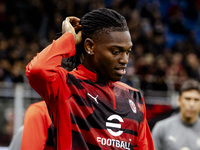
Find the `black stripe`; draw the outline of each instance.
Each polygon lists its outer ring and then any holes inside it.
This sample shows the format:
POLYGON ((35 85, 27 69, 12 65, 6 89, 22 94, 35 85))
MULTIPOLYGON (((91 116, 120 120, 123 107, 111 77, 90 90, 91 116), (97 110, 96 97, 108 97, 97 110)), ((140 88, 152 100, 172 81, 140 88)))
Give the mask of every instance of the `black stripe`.
POLYGON ((74 75, 68 73, 67 76, 67 84, 70 85, 75 85, 77 89, 84 89, 84 88, 81 84, 81 82, 80 84, 81 80, 75 78, 74 75))

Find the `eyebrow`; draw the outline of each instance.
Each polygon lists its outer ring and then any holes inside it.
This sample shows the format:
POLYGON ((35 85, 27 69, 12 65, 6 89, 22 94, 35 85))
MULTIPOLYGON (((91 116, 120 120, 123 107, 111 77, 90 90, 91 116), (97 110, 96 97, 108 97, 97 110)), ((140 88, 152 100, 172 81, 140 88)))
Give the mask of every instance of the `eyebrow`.
MULTIPOLYGON (((121 50, 124 50, 124 47, 123 46, 113 45, 110 47, 115 47, 121 50)), ((132 50, 133 45, 132 45, 127 49, 130 50, 131 49, 132 50)))

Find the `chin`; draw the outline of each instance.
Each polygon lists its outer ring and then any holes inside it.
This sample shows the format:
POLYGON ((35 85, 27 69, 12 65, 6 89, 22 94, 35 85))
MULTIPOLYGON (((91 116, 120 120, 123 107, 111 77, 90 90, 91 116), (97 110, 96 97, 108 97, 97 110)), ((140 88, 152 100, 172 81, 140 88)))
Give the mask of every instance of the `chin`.
POLYGON ((122 79, 122 75, 121 77, 117 77, 110 79, 113 81, 120 81, 122 79))
POLYGON ((186 116, 187 119, 190 119, 194 117, 194 113, 188 113, 186 116))

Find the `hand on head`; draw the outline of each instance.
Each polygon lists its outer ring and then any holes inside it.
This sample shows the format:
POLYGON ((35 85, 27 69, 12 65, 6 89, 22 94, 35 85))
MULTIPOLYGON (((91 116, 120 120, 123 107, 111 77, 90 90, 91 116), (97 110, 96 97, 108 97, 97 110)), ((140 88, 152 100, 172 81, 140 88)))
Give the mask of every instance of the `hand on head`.
POLYGON ((76 31, 77 30, 81 28, 81 25, 79 25, 80 19, 76 17, 68 17, 63 21, 62 26, 62 34, 63 34, 67 32, 73 34, 75 42, 76 45, 80 43, 82 40, 82 33, 80 30, 77 34, 76 31))

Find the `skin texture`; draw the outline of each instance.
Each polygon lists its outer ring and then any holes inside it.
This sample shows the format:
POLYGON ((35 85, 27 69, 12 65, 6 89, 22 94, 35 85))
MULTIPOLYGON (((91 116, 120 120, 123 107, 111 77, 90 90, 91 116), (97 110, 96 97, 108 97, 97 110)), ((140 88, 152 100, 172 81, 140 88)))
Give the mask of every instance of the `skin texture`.
MULTIPOLYGON (((128 61, 130 51, 131 53, 132 43, 130 33, 129 31, 113 31, 103 34, 95 35, 93 39, 87 38, 84 42, 84 46, 86 53, 83 63, 84 66, 91 71, 96 73, 104 78, 107 82, 111 80, 114 81, 119 81, 126 72, 125 71, 128 61)), ((80 19, 72 16, 73 17, 67 17, 63 22, 62 26, 62 30, 63 34, 67 32, 71 33, 74 37, 75 43, 76 45, 80 43, 82 40, 81 31, 77 32, 79 33, 74 32, 82 27, 79 25, 80 19)))
POLYGON ((200 95, 199 91, 195 90, 190 90, 188 91, 184 91, 180 96, 178 101, 180 109, 181 117, 181 119, 185 122, 190 124, 195 122, 197 120, 200 110, 200 95))
POLYGON ((119 81, 125 73, 125 69, 126 69, 129 57, 129 53, 131 52, 132 44, 130 35, 129 31, 112 31, 107 34, 102 34, 97 36, 99 37, 94 39, 95 40, 89 39, 89 38, 85 40, 85 44, 86 56, 83 65, 90 70, 97 73, 98 74, 103 76, 106 80, 107 81, 111 80, 114 81, 119 81))

